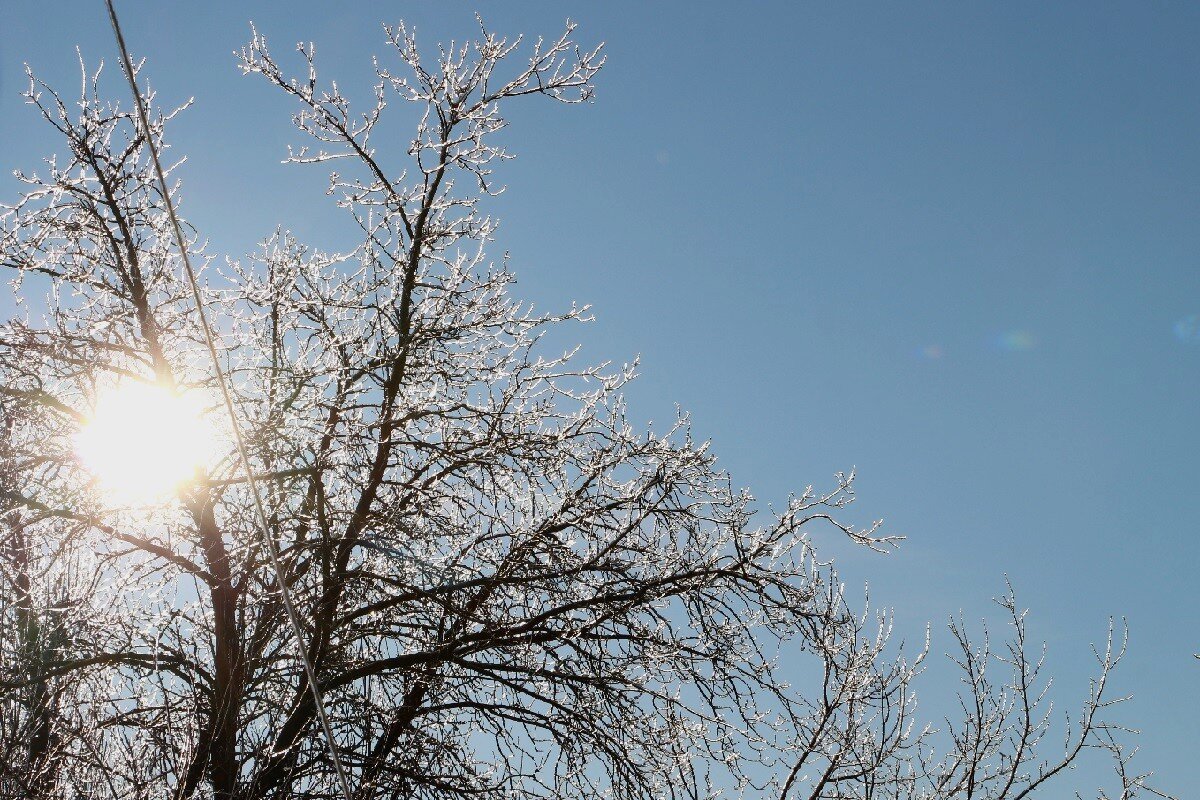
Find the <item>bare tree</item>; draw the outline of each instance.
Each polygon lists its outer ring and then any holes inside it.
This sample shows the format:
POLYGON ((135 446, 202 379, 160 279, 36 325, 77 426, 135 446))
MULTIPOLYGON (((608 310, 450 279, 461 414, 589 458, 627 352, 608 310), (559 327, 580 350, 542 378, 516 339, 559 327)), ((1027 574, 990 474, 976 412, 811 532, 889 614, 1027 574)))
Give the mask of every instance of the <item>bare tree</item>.
MULTIPOLYGON (((303 612, 305 646, 357 797, 711 797, 719 793, 821 798, 1020 798, 1033 795, 1090 748, 1113 754, 1125 799, 1144 789, 1146 777, 1129 771, 1122 731, 1107 721, 1109 675, 1124 649, 1110 640, 1063 751, 1049 757, 1040 658, 1026 653, 1024 617, 1010 594, 1001 601, 1014 633, 1000 653, 970 643, 960 623, 953 627, 966 686, 960 716, 940 738, 916 721, 912 685, 925 655, 891 648, 888 616, 854 608, 832 566, 815 555, 810 535, 823 526, 868 548, 887 551, 897 539, 840 523, 836 513, 853 499, 852 475, 840 475, 827 493, 808 488, 773 513, 733 487, 682 417, 663 433, 632 428, 621 395, 635 367, 590 366, 538 344, 549 329, 587 319, 586 308, 545 315, 510 298, 512 272, 486 255, 497 226, 480 201, 499 192, 492 170, 510 156, 495 142, 508 104, 525 95, 572 103, 589 101, 604 57, 563 36, 527 45, 495 36, 481 24, 476 40, 443 48, 427 63, 404 25, 384 28, 394 68, 378 62, 373 104, 363 112, 317 75, 313 46, 300 46, 301 76, 289 77, 256 31, 238 63, 296 101, 295 124, 310 142, 289 154, 292 164, 335 164, 328 190, 362 232, 352 252, 327 253, 279 230, 253 255, 206 272, 205 301, 221 333, 219 344, 286 572, 270 570, 249 492, 230 446, 166 502, 131 505, 102 490, 71 444, 106 388, 134 381, 214 397, 197 323, 176 270, 170 229, 147 149, 179 111, 159 112, 142 131, 128 109, 101 98, 99 73, 83 69, 84 93, 70 102, 32 76, 26 98, 65 145, 1 217, 0 264, 11 271, 25 312, 0 328, 0 398, 5 416, 0 674, 4 792, 59 797, 254 799, 334 796, 333 768, 279 597, 282 580, 303 612), (416 130, 403 153, 376 146, 375 130, 394 102, 418 110, 416 130), (788 685, 782 670, 812 681, 788 685), (993 682, 997 662, 1010 674, 993 682)), ((207 261, 193 230, 192 255, 207 261)))

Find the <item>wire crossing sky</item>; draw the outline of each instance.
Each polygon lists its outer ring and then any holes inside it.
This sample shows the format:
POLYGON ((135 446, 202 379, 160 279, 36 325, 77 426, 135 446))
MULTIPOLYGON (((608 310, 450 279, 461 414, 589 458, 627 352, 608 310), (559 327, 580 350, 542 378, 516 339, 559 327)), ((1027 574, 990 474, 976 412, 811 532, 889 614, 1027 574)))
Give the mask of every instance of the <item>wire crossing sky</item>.
POLYGON ((106 6, 125 75, 143 134, 146 138, 156 175, 194 303, 195 309, 221 393, 243 472, 253 498, 256 516, 294 639, 293 644, 304 667, 305 677, 336 774, 343 800, 354 800, 348 778, 339 758, 314 669, 307 655, 307 644, 284 574, 278 546, 273 538, 244 442, 241 428, 215 345, 211 327, 206 316, 196 274, 191 262, 186 241, 180 226, 151 129, 141 91, 137 85, 135 68, 122 32, 113 0, 106 0, 106 6))
MULTIPOLYGON (((846 555, 841 572, 850 583, 870 583, 873 603, 893 606, 909 640, 933 622, 935 653, 945 649, 943 620, 961 609, 968 620, 987 614, 1007 575, 1031 612, 1031 635, 1046 640, 1062 708, 1072 705, 1109 616, 1128 616, 1132 650, 1115 680, 1137 698, 1122 714, 1144 733, 1139 762, 1176 794, 1198 784, 1200 616, 1194 606, 1200 382, 1200 91, 1200 8, 1135 4, 978 7, 922 5, 834 8, 786 3, 660 3, 481 5, 489 26, 504 33, 554 34, 569 14, 585 44, 605 40, 609 57, 594 105, 568 114, 533 106, 520 110, 507 137, 518 160, 501 168, 500 248, 510 251, 520 294, 544 309, 591 302, 598 323, 577 331, 591 359, 642 357, 643 377, 630 397, 632 414, 666 424, 681 403, 739 484, 767 503, 857 466, 860 522, 884 516, 887 530, 910 538, 895 556, 846 555), (566 207, 590 224, 564 227, 566 207)), ((348 232, 330 223, 324 171, 279 166, 293 135, 285 102, 236 72, 231 53, 249 37, 249 19, 277 44, 314 40, 326 74, 350 92, 368 89, 371 53, 383 50, 379 24, 402 14, 425 44, 472 35, 474 6, 463 4, 288 4, 171 5, 127 1, 120 6, 127 35, 165 105, 197 99, 168 133, 167 162, 186 154, 182 214, 211 240, 210 252, 237 255, 282 224, 315 245, 335 250, 348 232)), ((33 170, 50 147, 34 113, 20 104, 24 61, 65 90, 78 83, 75 44, 89 63, 107 57, 110 96, 125 98, 101 4, 72 3, 48 16, 45 4, 16 0, 0 10, 0 148, 5 164, 33 170)), ((920 691, 928 714, 951 700, 935 665, 920 691)), ((6 201, 18 190, 4 178, 6 201)))

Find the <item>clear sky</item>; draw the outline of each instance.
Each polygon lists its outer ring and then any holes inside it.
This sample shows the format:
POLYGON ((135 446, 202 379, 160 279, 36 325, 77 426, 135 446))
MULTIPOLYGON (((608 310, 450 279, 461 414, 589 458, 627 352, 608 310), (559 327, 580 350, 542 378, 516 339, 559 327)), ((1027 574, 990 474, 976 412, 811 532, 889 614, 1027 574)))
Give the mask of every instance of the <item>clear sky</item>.
MULTIPOLYGON (((327 74, 348 89, 368 86, 371 52, 383 52, 379 23, 405 17, 426 43, 472 34, 474 6, 497 31, 557 34, 566 15, 578 20, 583 42, 607 41, 609 56, 595 105, 580 109, 530 103, 515 111, 509 140, 520 159, 502 170, 510 191, 492 208, 504 221, 497 253, 510 249, 521 295, 546 308, 577 300, 595 305, 598 323, 579 334, 591 359, 643 357, 644 378, 630 397, 634 418, 666 420, 681 403, 735 478, 768 502, 855 465, 860 473, 857 520, 879 517, 910 540, 890 558, 851 554, 841 569, 851 586, 870 582, 873 601, 896 607, 902 633, 913 639, 931 619, 939 652, 948 613, 980 618, 1008 575, 1031 614, 1032 635, 1048 641, 1059 703, 1071 708, 1086 691, 1088 643, 1102 639, 1109 615, 1129 618, 1132 649, 1117 684, 1137 696, 1122 718, 1144 729, 1142 764, 1183 797, 1199 784, 1200 616, 1196 609, 1200 352, 1200 4, 837 4, 664 2, 546 3, 157 3, 120 1, 127 36, 166 102, 197 98, 171 135, 175 154, 187 153, 183 212, 212 242, 214 252, 242 253, 281 223, 315 245, 335 247, 343 230, 324 193, 324 172, 278 165, 290 133, 287 104, 263 82, 240 77, 231 59, 253 18, 281 55, 296 41, 314 39, 327 74)), ((78 84, 73 45, 91 62, 115 56, 101 2, 8 0, 0 8, 0 167, 33 167, 47 149, 46 130, 19 101, 24 61, 67 91, 78 84)), ((936 709, 952 689, 934 672, 922 691, 936 709)))

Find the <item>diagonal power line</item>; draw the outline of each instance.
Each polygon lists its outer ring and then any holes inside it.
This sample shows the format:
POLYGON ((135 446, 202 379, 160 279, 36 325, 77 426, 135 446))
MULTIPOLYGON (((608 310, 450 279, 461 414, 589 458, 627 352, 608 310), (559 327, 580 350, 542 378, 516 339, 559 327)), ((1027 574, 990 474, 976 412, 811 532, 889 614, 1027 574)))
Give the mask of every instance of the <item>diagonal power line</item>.
POLYGON ((343 800, 353 800, 349 779, 338 755, 335 740, 312 664, 305 645, 302 626, 288 586, 285 581, 277 544, 271 535, 261 493, 253 475, 229 387, 219 360, 212 331, 205 313, 203 301, 178 218, 165 179, 156 144, 152 135, 144 102, 137 86, 133 67, 112 0, 105 0, 109 17, 140 122, 152 159, 159 187, 168 213, 212 364, 222 395, 247 483, 251 490, 257 519, 293 633, 295 647, 301 660, 331 761, 334 766, 343 800))

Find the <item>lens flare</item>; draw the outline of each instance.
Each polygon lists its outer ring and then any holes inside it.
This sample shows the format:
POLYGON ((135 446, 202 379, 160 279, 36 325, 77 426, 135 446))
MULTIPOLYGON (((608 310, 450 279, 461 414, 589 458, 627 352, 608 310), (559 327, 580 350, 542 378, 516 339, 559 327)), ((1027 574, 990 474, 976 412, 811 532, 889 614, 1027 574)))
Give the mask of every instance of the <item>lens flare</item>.
POLYGON ((1182 342, 1190 344, 1200 344, 1200 315, 1193 314, 1182 318, 1176 321, 1173 327, 1176 338, 1182 342))
POLYGON ((147 502, 162 499, 186 485, 211 460, 215 450, 213 432, 203 419, 200 399, 195 393, 180 393, 159 385, 126 381, 99 395, 94 410, 76 438, 76 451, 83 466, 95 476, 100 487, 111 500, 122 502, 147 502))
POLYGON ((1026 330, 1011 330, 1000 333, 994 340, 994 344, 997 349, 1006 352, 1023 352, 1032 350, 1036 344, 1036 339, 1032 333, 1026 330))

